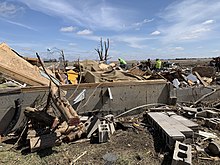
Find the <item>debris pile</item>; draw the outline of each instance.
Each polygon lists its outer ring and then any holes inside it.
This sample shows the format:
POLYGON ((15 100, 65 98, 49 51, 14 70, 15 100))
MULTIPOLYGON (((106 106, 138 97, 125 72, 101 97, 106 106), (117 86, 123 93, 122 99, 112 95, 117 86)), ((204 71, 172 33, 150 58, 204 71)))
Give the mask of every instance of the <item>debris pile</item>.
POLYGON ((149 79, 151 76, 151 72, 149 71, 143 71, 134 67, 126 71, 125 71, 115 64, 114 63, 110 63, 109 65, 102 63, 99 64, 98 62, 89 60, 85 60, 80 63, 80 66, 82 69, 83 82, 88 83, 108 82, 128 81, 141 81, 149 79))
POLYGON ((198 162, 202 160, 210 160, 219 161, 220 152, 219 129, 219 110, 215 108, 211 107, 207 107, 203 109, 194 105, 193 104, 194 108, 178 104, 171 112, 169 107, 165 108, 163 107, 153 108, 149 108, 145 116, 145 118, 150 126, 150 129, 153 130, 151 134, 156 134, 162 138, 163 144, 163 149, 165 153, 168 147, 170 154, 170 158, 169 162, 173 164, 192 164, 194 158, 198 162))
POLYGON ((89 139, 92 141, 96 140, 99 143, 104 143, 109 141, 111 135, 115 132, 114 115, 108 115, 103 117, 91 116, 78 116, 77 112, 73 108, 69 102, 65 97, 65 91, 61 91, 56 87, 50 87, 50 91, 47 101, 36 107, 26 107, 24 113, 26 117, 24 127, 23 125, 22 131, 18 130, 15 135, 19 137, 14 147, 23 147, 27 145, 29 146, 31 152, 33 152, 58 145, 59 145, 63 142, 70 142, 78 140, 84 138, 89 139))
POLYGON ((107 82, 130 81, 142 81, 151 79, 164 79, 170 82, 177 88, 189 87, 201 85, 206 86, 211 85, 211 83, 218 82, 218 75, 216 75, 215 68, 210 66, 197 66, 191 69, 186 68, 182 68, 179 66, 164 62, 164 67, 157 71, 154 67, 150 67, 143 65, 148 62, 143 62, 140 64, 134 65, 127 70, 122 69, 117 64, 113 63, 107 64, 91 60, 79 61, 69 67, 67 61, 61 61, 46 68, 43 63, 40 59, 22 57, 16 52, 9 47, 3 42, 0 46, 0 69, 1 77, 6 81, 1 81, 1 86, 4 87, 19 86, 23 87, 28 85, 35 86, 48 85, 52 78, 58 84, 71 84, 90 83, 107 82), (65 64, 60 64, 63 62, 65 64), (39 67, 40 63, 42 65, 39 67), (41 68, 44 67, 45 69, 41 68))
MULTIPOLYGON (((47 99, 39 105, 33 104, 25 107, 24 113, 25 117, 24 125, 13 133, 18 139, 14 146, 19 147, 28 147, 32 153, 46 148, 50 148, 63 143, 74 143, 79 140, 86 141, 93 143, 111 143, 111 139, 119 129, 126 130, 131 130, 136 133, 143 132, 151 133, 156 143, 155 137, 159 136, 162 143, 160 154, 168 155, 170 164, 192 164, 194 159, 201 160, 212 160, 216 161, 220 160, 220 138, 219 140, 220 120, 219 116, 220 110, 219 100, 211 102, 204 99, 219 91, 218 90, 219 77, 214 68, 210 66, 198 66, 191 69, 181 67, 168 63, 161 69, 153 69, 147 64, 134 66, 127 70, 121 68, 114 63, 107 64, 90 60, 78 62, 72 66, 67 66, 66 62, 62 65, 45 67, 37 53, 37 59, 22 58, 18 54, 3 43, 0 47, 0 88, 34 86, 49 86, 48 90, 45 95, 47 99), (166 89, 168 97, 172 98, 171 93, 178 89, 202 87, 210 88, 211 92, 207 93, 197 100, 189 102, 178 102, 177 98, 173 97, 174 101, 171 105, 157 103, 153 104, 135 105, 131 110, 121 107, 122 111, 116 116, 107 111, 108 115, 96 111, 80 114, 74 106, 79 107, 80 102, 85 99, 85 93, 86 89, 82 89, 76 97, 72 94, 67 100, 67 92, 60 88, 64 84, 76 84, 74 94, 81 83, 99 83, 91 94, 87 99, 84 105, 91 99, 99 85, 103 82, 126 82, 131 81, 135 83, 139 81, 162 79, 167 80, 172 86, 176 90, 166 89), (212 88, 211 85, 217 85, 212 88), (32 64, 28 62, 32 60, 32 64)), ((111 101, 113 100, 111 89, 107 86, 106 91, 111 101)), ((0 136, 2 141, 12 132, 7 131, 4 136, 0 136)), ((135 97, 131 93, 130 100, 137 99, 139 95, 135 97)), ((100 97, 100 102, 104 104, 105 100, 100 97)), ((115 98, 123 100, 120 96, 115 98)), ((106 93, 101 89, 102 94, 106 93)), ((142 97, 147 97, 145 93, 142 97)), ((105 159, 109 156, 107 153, 105 159)), ((100 58, 102 54, 99 52, 100 58)), ((107 57, 103 61, 107 61, 107 57)), ((85 106, 80 106, 81 109, 85 106)))

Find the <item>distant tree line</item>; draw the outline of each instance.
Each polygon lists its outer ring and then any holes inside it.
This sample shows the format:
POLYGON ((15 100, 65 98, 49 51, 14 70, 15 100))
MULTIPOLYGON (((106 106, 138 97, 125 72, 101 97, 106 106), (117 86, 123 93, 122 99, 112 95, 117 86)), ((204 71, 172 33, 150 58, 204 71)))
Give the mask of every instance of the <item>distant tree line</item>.
POLYGON ((55 59, 49 58, 51 59, 43 59, 44 62, 58 62, 58 60, 54 58, 55 59))

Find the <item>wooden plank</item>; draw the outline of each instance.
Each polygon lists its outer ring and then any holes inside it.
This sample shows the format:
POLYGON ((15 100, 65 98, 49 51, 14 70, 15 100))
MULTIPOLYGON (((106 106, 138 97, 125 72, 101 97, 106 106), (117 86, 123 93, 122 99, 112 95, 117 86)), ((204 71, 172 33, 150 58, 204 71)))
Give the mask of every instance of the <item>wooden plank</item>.
MULTIPOLYGON (((167 81, 166 81, 162 79, 158 79, 156 80, 148 80, 132 82, 111 82, 93 83, 84 83, 80 84, 78 88, 81 89, 81 88, 85 89, 89 88, 87 89, 93 88, 98 86, 99 88, 104 87, 110 87, 127 86, 133 85, 136 86, 146 85, 163 84, 167 84, 167 81)), ((39 86, 23 87, 22 86, 21 91, 25 93, 36 91, 48 91, 48 86, 41 86, 37 85, 39 86)), ((66 90, 77 88, 78 84, 75 85, 71 84, 67 84, 63 85, 60 85, 61 89, 66 90)))
POLYGON ((197 77, 205 87, 208 86, 208 83, 205 82, 199 74, 199 73, 195 71, 196 72, 194 72, 197 77))

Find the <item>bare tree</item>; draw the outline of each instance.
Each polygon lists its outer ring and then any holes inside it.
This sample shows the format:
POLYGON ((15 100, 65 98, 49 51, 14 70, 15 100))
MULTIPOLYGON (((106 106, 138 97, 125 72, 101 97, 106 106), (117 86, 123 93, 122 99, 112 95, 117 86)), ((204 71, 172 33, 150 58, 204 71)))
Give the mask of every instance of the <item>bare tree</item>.
POLYGON ((106 40, 108 41, 104 41, 104 48, 105 50, 103 55, 103 42, 101 37, 100 42, 100 48, 95 49, 99 56, 100 60, 100 61, 104 61, 106 63, 108 59, 108 55, 109 56, 108 54, 109 46, 109 39, 106 40))

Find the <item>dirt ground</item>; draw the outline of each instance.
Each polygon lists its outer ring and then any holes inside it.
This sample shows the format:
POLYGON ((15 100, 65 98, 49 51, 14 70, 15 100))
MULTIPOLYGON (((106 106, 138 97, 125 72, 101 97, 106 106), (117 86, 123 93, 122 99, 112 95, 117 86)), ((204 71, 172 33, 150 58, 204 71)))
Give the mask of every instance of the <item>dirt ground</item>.
POLYGON ((126 131, 118 130, 111 136, 111 140, 109 142, 100 144, 91 144, 89 141, 75 144, 70 144, 64 143, 60 146, 57 146, 51 149, 42 150, 37 153, 27 153, 21 150, 16 150, 10 149, 11 145, 1 145, 0 152, 0 163, 1 165, 5 164, 9 165, 13 164, 20 165, 27 165, 48 164, 53 165, 55 164, 64 165, 68 164, 79 156, 86 151, 86 154, 79 159, 76 164, 88 165, 93 164, 93 165, 102 164, 113 164, 103 159, 103 156, 106 154, 114 157, 115 161, 114 164, 123 165, 127 164, 138 164, 143 165, 148 164, 157 165, 161 164, 162 160, 158 158, 158 154, 154 151, 154 144, 152 135, 146 130, 142 131, 135 131, 131 129, 126 131))
MULTIPOLYGON (((153 131, 153 130, 146 122, 146 127, 140 127, 143 129, 136 129, 129 127, 125 130, 120 129, 115 132, 111 137, 109 142, 100 144, 96 143, 90 143, 90 141, 86 141, 77 143, 63 143, 59 146, 56 146, 51 149, 45 149, 34 153, 30 153, 27 148, 23 148, 18 150, 12 148, 13 145, 2 143, 0 143, 0 165, 10 165, 14 164, 19 165, 70 165, 77 158, 84 153, 86 153, 74 163, 76 164, 83 165, 133 165, 137 164, 142 165, 158 165, 162 164, 167 165, 171 164, 172 158, 172 152, 169 152, 169 150, 164 150, 164 145, 160 135, 153 131)), ((214 162, 215 161, 197 159, 196 157, 207 157, 207 155, 203 155, 199 154, 193 156, 193 164, 198 165, 204 165, 211 164, 215 165, 220 164, 220 161, 214 162)))
POLYGON ((132 125, 131 118, 139 121, 143 121, 143 115, 139 114, 138 116, 122 118, 123 122, 118 122, 117 129, 113 135, 111 135, 110 140, 106 143, 102 143, 100 144, 96 143, 96 139, 91 142, 87 141, 78 143, 63 143, 59 146, 56 146, 51 149, 47 149, 40 151, 36 153, 30 153, 27 149, 23 148, 19 150, 11 149, 12 145, 8 144, 0 143, 0 165, 5 164, 9 165, 13 164, 20 165, 29 165, 45 164, 55 165, 53 164, 65 165, 69 164, 75 159, 85 152, 87 153, 79 159, 75 164, 84 165, 100 165, 104 164, 107 165, 114 164, 121 165, 138 164, 143 165, 147 164, 151 165, 158 165, 162 163, 163 157, 158 157, 159 154, 155 152, 155 147, 154 138, 150 132, 147 127, 142 126, 141 129, 135 129, 132 125))

